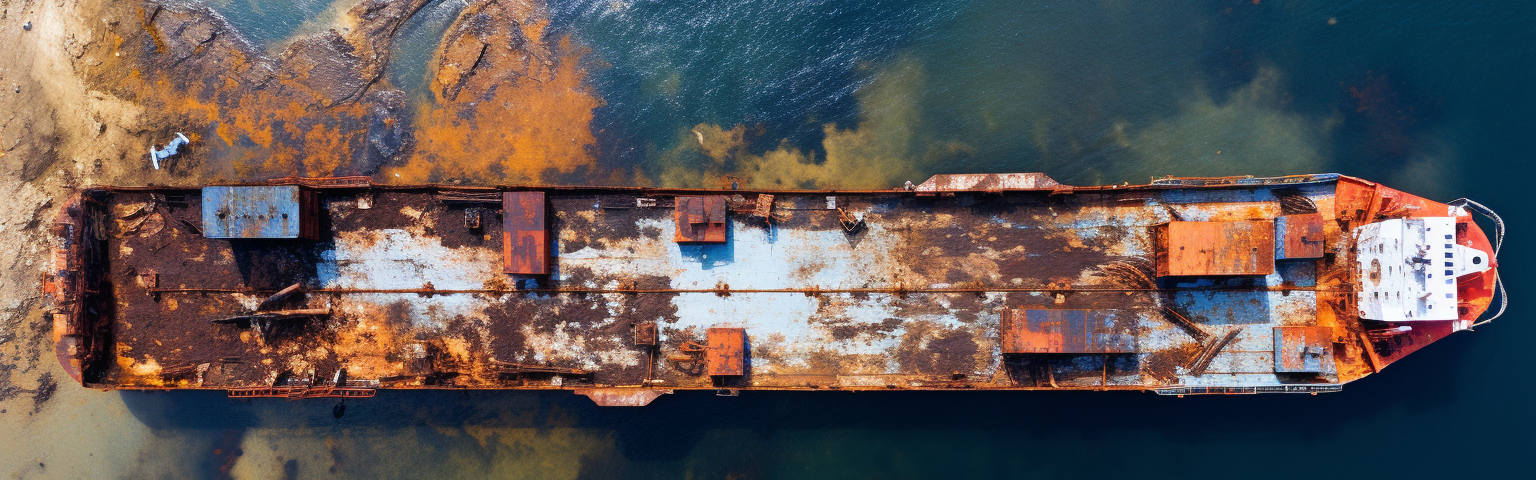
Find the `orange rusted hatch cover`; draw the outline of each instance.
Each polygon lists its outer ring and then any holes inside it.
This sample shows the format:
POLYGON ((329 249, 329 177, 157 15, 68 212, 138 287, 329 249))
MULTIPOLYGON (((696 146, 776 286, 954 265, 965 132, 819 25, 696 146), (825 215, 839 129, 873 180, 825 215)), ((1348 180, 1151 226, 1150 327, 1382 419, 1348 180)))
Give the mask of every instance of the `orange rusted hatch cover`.
POLYGON ((1010 308, 1003 311, 1001 318, 1002 354, 1054 353, 1083 354, 1108 353, 1135 353, 1135 336, 1131 328, 1118 328, 1112 315, 1101 311, 1010 308))
POLYGON ((1157 246, 1157 267, 1159 276, 1198 276, 1267 275, 1274 271, 1275 242, 1273 221, 1192 222, 1175 221, 1155 227, 1157 246))
POLYGON ((1298 259, 1319 258, 1323 256, 1324 250, 1324 221, 1321 214, 1282 215, 1276 219, 1276 233, 1280 238, 1277 244, 1276 259, 1298 259))
POLYGON ((1333 329, 1328 327, 1302 326, 1282 326, 1273 328, 1274 346, 1274 371, 1280 373, 1333 373, 1335 369, 1333 354, 1333 329))
POLYGON ((503 203, 504 272, 510 274, 537 275, 548 274, 548 260, 546 224, 545 217, 546 213, 545 194, 541 192, 503 192, 503 203))
POLYGON ((726 215, 727 201, 725 196, 680 196, 675 198, 674 218, 676 226, 675 242, 703 242, 718 243, 726 241, 726 215))
POLYGON ((744 375, 745 346, 746 340, 745 329, 716 327, 708 329, 707 369, 710 376, 737 376, 744 375))

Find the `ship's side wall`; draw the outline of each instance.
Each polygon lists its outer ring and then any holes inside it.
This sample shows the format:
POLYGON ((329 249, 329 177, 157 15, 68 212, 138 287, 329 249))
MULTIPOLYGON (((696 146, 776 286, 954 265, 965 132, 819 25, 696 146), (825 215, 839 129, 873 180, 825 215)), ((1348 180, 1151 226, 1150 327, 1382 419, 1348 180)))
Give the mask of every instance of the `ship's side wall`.
POLYGON ((222 388, 253 394, 298 395, 292 388, 333 382, 334 397, 373 388, 561 388, 605 392, 614 387, 769 389, 1135 389, 1180 393, 1326 390, 1379 369, 1360 324, 1347 314, 1353 286, 1348 266, 1348 208, 1337 205, 1335 175, 1276 179, 1171 179, 1136 187, 1067 187, 1011 192, 776 192, 571 188, 542 188, 549 274, 508 274, 502 205, 505 188, 377 187, 356 182, 302 184, 320 193, 319 240, 207 239, 200 234, 197 190, 115 189, 99 192, 100 206, 81 222, 99 222, 100 256, 84 262, 99 268, 102 304, 82 315, 103 322, 92 338, 102 350, 93 368, 100 385, 125 388, 222 388), (1258 275, 1159 276, 1156 231, 1174 222, 1247 222, 1275 229, 1271 248, 1288 240, 1282 216, 1296 223, 1320 222, 1322 252, 1262 257, 1273 267, 1258 275), (673 204, 678 196, 719 198, 728 210, 720 241, 699 242, 676 232, 685 221, 673 204), (1016 324, 1044 350, 1003 351, 1003 315, 1028 320, 1030 310, 1084 312, 1063 323, 1016 324), (712 370, 710 329, 744 328, 740 370, 712 370))

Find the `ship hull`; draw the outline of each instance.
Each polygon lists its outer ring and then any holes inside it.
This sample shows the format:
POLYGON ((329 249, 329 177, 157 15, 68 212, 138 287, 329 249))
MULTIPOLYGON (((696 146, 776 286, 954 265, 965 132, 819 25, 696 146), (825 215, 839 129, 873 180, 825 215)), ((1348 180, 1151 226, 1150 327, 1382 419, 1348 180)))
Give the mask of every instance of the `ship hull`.
POLYGON ((408 186, 378 186, 361 179, 287 179, 250 187, 293 188, 291 201, 241 196, 250 189, 97 188, 85 191, 59 214, 55 275, 50 280, 59 360, 85 387, 113 389, 218 389, 239 397, 361 397, 380 389, 570 389, 607 405, 641 405, 672 390, 1132 390, 1176 394, 1334 391, 1450 333, 1466 329, 1490 306, 1496 280, 1494 269, 1461 278, 1455 319, 1394 323, 1361 319, 1355 312, 1361 274, 1354 264, 1352 229, 1384 219, 1450 215, 1458 219, 1457 243, 1493 254, 1491 243, 1467 212, 1350 177, 1321 175, 1269 178, 1165 179, 1138 186, 1067 187, 1032 173, 1026 176, 942 176, 908 189, 869 191, 784 191, 408 186), (1185 257, 1204 235, 1217 247, 1206 257, 1185 257))

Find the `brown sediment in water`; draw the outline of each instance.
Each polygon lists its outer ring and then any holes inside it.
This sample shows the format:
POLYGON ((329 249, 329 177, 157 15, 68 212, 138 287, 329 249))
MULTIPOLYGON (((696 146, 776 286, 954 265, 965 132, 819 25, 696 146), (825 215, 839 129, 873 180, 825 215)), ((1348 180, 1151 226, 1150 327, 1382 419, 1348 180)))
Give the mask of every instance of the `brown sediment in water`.
POLYGON ((528 3, 484 0, 465 8, 445 36, 434 60, 436 66, 432 81, 432 99, 417 106, 417 153, 400 165, 386 169, 388 180, 409 183, 453 181, 480 183, 540 183, 548 172, 565 174, 589 169, 594 163, 593 147, 595 140, 589 126, 595 110, 603 101, 585 87, 585 73, 578 63, 587 51, 568 36, 546 38, 547 19, 544 10, 528 3))
POLYGON ((821 148, 809 152, 784 142, 766 148, 744 134, 747 127, 704 124, 680 133, 677 145, 659 150, 652 169, 598 168, 591 121, 603 101, 589 87, 582 61, 588 50, 567 35, 548 34, 548 8, 537 0, 479 0, 464 8, 445 34, 429 68, 430 92, 414 96, 393 87, 384 76, 396 30, 427 2, 365 0, 340 15, 333 29, 296 38, 276 57, 243 39, 232 25, 203 4, 164 5, 152 2, 80 5, 78 15, 101 22, 82 22, 69 61, 85 90, 96 92, 101 125, 112 125, 111 140, 89 145, 105 162, 90 182, 199 184, 212 181, 261 179, 289 175, 371 175, 383 183, 610 183, 677 186, 715 186, 728 175, 760 187, 890 187, 915 178, 936 160, 965 154, 967 145, 923 139, 918 107, 910 99, 923 88, 923 67, 915 59, 900 59, 883 68, 858 95, 863 116, 853 128, 824 124, 821 148), (184 131, 194 142, 163 171, 149 169, 148 147, 171 138, 184 131))
POLYGON ((393 2, 370 0, 357 4, 339 20, 335 29, 295 40, 278 58, 269 57, 240 37, 235 28, 205 5, 160 5, 155 3, 84 5, 81 14, 104 19, 93 30, 76 66, 86 86, 125 101, 142 109, 136 125, 143 141, 164 141, 177 131, 186 132, 194 141, 187 154, 172 159, 171 172, 153 177, 157 181, 202 181, 216 179, 251 179, 294 174, 305 175, 368 174, 381 163, 409 152, 410 134, 403 94, 378 83, 388 59, 393 32, 427 1, 393 2))
POLYGON ((577 63, 585 51, 568 38, 546 39, 543 31, 548 22, 543 4, 529 0, 484 0, 466 8, 453 24, 439 51, 432 97, 416 102, 383 79, 396 30, 428 1, 395 2, 366 0, 342 14, 331 30, 296 38, 275 58, 243 39, 232 25, 207 6, 144 3, 81 5, 81 17, 103 19, 100 24, 89 24, 73 64, 85 86, 133 109, 131 122, 123 126, 130 141, 114 144, 119 162, 112 180, 192 184, 217 180, 246 180, 288 175, 374 175, 383 182, 464 181, 476 183, 538 183, 546 171, 568 173, 592 164, 590 121, 601 101, 584 88, 585 75, 577 63), (184 154, 171 158, 169 171, 155 172, 148 167, 148 145, 166 140, 183 131, 194 141, 184 154))
POLYGON ((794 147, 786 141, 761 154, 753 153, 752 144, 755 137, 747 126, 739 124, 728 129, 715 124, 699 124, 687 131, 680 132, 676 147, 659 155, 656 182, 667 186, 719 187, 723 178, 756 188, 888 188, 909 180, 920 180, 920 175, 938 161, 970 151, 970 147, 960 142, 923 139, 919 105, 912 101, 922 89, 924 82, 923 66, 916 59, 902 58, 881 69, 873 82, 857 92, 861 116, 856 127, 845 129, 831 123, 823 125, 822 155, 794 147))

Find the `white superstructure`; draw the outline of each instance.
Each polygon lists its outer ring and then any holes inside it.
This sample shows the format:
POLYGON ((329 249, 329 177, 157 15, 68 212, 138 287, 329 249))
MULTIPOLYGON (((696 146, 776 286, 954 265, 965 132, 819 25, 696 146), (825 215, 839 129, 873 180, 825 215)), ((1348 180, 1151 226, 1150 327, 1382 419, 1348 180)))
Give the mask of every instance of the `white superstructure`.
POLYGON ((1358 227, 1353 233, 1357 248, 1356 266, 1361 288, 1358 304, 1359 315, 1365 319, 1389 321, 1457 320, 1457 277, 1489 270, 1491 262, 1485 253, 1456 243, 1456 217, 1428 217, 1404 219, 1391 219, 1358 227))

